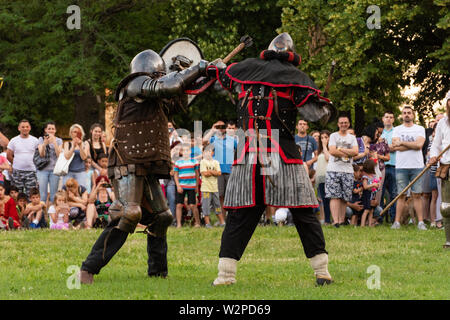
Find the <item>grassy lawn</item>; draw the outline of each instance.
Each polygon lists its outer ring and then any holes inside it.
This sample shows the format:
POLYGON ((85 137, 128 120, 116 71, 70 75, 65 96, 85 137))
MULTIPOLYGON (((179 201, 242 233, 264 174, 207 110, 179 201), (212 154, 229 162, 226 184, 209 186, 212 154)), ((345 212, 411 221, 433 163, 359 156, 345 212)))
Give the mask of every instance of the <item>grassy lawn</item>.
POLYGON ((170 228, 168 232, 168 246, 169 276, 166 280, 146 277, 147 266, 146 235, 134 234, 130 236, 124 246, 95 279, 94 285, 69 290, 66 283, 71 274, 66 271, 71 264, 79 267, 102 230, 73 230, 69 231, 43 230, 0 232, 0 299, 152 299, 175 300, 266 299, 285 300, 308 299, 448 299, 450 295, 450 283, 448 279, 450 251, 443 251, 444 232, 440 230, 419 231, 414 225, 391 231, 388 226, 361 229, 348 226, 337 229, 324 227, 330 261, 329 270, 336 281, 332 286, 319 288, 314 286, 314 277, 294 227, 259 226, 256 231, 242 259, 238 265, 237 282, 234 286, 213 288, 210 284, 217 274, 218 255, 222 228, 198 229, 187 227, 180 230, 170 228), (372 265, 380 267, 380 289, 368 289, 367 281, 372 274, 367 273, 367 268, 372 265))

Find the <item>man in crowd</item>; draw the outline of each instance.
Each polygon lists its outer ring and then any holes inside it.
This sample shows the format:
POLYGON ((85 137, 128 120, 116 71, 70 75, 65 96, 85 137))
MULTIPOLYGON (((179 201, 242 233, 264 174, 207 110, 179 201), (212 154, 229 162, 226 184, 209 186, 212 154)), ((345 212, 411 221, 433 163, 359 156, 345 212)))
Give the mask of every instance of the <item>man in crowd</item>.
POLYGON ((12 184, 16 186, 20 191, 28 195, 30 190, 38 187, 36 168, 33 159, 35 151, 38 146, 38 139, 30 134, 31 128, 30 122, 24 119, 19 122, 18 129, 21 134, 13 138, 12 138, 7 147, 7 159, 12 165, 13 170, 12 173, 12 184))
MULTIPOLYGON (((392 148, 396 152, 396 170, 397 190, 401 191, 414 179, 420 174, 424 167, 424 162, 422 152, 422 147, 425 141, 425 129, 421 126, 414 124, 415 113, 411 106, 405 106, 402 111, 402 118, 403 124, 394 128, 392 139, 392 148)), ((417 216, 419 230, 427 230, 423 220, 423 211, 421 198, 422 188, 422 179, 419 179, 411 188, 411 190, 414 206, 417 216)), ((391 228, 394 229, 399 229, 402 216, 406 201, 406 193, 399 198, 397 203, 395 221, 391 228)))
POLYGON ((307 121, 300 119, 297 124, 297 134, 295 137, 295 143, 301 148, 302 154, 302 158, 303 162, 307 165, 310 170, 313 165, 317 160, 318 154, 318 148, 316 140, 312 137, 307 134, 307 131, 309 128, 307 121))
POLYGON ((348 116, 339 116, 338 121, 339 131, 331 134, 329 142, 329 150, 330 156, 327 168, 325 186, 326 198, 330 198, 330 209, 333 219, 333 226, 338 227, 344 223, 347 203, 351 201, 352 197, 353 184, 354 180, 353 157, 358 154, 358 144, 355 136, 348 133, 347 130, 351 124, 348 116))
POLYGON ((444 245, 446 249, 450 248, 450 180, 449 176, 450 156, 450 150, 444 153, 440 160, 436 157, 450 144, 450 90, 446 97, 446 117, 440 120, 437 125, 434 140, 430 152, 430 163, 435 164, 439 161, 440 163, 439 178, 441 181, 441 200, 440 211, 444 221, 444 225, 446 236, 446 241, 444 245))
MULTIPOLYGON (((396 168, 395 166, 396 160, 395 156, 396 152, 395 151, 390 153, 390 160, 385 162, 385 180, 383 186, 381 199, 383 199, 385 191, 387 190, 392 201, 397 195, 396 168)), ((394 113, 391 111, 386 111, 382 119, 384 126, 383 132, 381 136, 389 146, 392 151, 392 137, 394 129, 393 124, 395 120, 394 113)), ((390 221, 395 221, 395 208, 396 208, 395 204, 389 209, 389 217, 390 221)))
POLYGON ((220 164, 221 174, 218 178, 219 196, 222 210, 222 214, 225 218, 226 214, 223 206, 225 194, 225 192, 231 172, 232 166, 234 159, 234 152, 237 148, 237 140, 234 135, 229 135, 236 130, 236 126, 233 122, 229 122, 226 126, 224 121, 220 120, 215 123, 210 131, 203 137, 203 145, 213 144, 214 154, 214 160, 218 160, 220 164))

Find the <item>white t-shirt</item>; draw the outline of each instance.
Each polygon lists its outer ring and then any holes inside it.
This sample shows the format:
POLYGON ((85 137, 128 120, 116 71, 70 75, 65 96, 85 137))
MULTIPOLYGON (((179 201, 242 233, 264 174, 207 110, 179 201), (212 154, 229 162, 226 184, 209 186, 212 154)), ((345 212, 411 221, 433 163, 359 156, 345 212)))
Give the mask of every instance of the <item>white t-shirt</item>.
POLYGON ((64 213, 58 213, 57 216, 57 220, 55 223, 51 217, 51 213, 52 214, 56 213, 56 209, 54 205, 51 205, 48 210, 48 213, 50 217, 50 227, 55 224, 60 224, 64 223, 64 213))
MULTIPOLYGON (((411 169, 424 168, 424 163, 423 158, 422 149, 416 150, 410 150, 404 151, 396 151, 396 169, 411 169)), ((398 126, 394 128, 393 134, 392 138, 400 138, 401 141, 408 142, 415 142, 419 136, 425 138, 425 131, 424 127, 414 124, 410 128, 403 125, 398 126)))
POLYGON ((13 169, 17 170, 30 171, 37 171, 33 161, 33 157, 36 149, 38 146, 38 140, 36 137, 29 135, 28 138, 23 138, 19 135, 11 139, 7 147, 8 149, 12 150, 14 154, 13 169))
MULTIPOLYGON (((327 171, 334 172, 340 172, 349 173, 353 174, 354 171, 353 166, 353 157, 345 157, 343 158, 330 155, 327 167, 327 171)), ((335 132, 330 135, 329 146, 334 146, 337 148, 351 149, 356 146, 357 148, 358 144, 355 136, 347 133, 345 136, 340 136, 339 132, 335 132)))

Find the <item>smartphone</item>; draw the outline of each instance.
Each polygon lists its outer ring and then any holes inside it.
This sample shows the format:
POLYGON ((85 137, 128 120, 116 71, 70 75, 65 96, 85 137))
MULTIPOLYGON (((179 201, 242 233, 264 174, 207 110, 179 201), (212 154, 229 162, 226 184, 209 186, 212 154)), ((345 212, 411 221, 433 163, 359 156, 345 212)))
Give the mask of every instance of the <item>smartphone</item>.
POLYGON ((107 183, 103 184, 102 183, 102 187, 107 188, 111 188, 112 187, 111 184, 105 184, 107 183))

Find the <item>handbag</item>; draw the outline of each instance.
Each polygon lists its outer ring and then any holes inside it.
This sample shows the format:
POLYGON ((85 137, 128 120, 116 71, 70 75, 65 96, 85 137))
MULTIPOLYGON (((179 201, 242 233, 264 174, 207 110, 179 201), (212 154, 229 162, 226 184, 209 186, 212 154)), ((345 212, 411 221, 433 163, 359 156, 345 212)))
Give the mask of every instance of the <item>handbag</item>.
POLYGON ((64 153, 65 152, 61 151, 55 165, 53 172, 54 174, 59 176, 63 176, 67 175, 69 170, 69 166, 74 157, 74 152, 70 158, 71 159, 66 159, 65 155, 64 157, 64 153))
POLYGON ((44 153, 44 157, 41 157, 39 152, 39 148, 36 148, 33 158, 33 161, 37 169, 37 170, 41 170, 45 168, 50 162, 50 150, 49 145, 47 145, 44 153))

